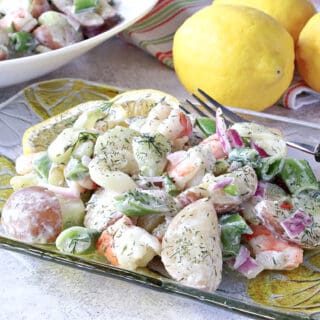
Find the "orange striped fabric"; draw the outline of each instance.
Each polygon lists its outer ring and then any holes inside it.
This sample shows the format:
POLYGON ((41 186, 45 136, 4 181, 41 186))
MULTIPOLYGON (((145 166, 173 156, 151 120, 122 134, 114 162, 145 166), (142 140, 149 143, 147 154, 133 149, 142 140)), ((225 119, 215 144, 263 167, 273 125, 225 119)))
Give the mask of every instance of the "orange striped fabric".
POLYGON ((190 16, 197 11, 204 7, 212 4, 212 0, 160 0, 151 12, 131 27, 120 34, 120 37, 129 42, 136 45, 157 58, 163 63, 172 68, 173 68, 172 53, 172 43, 174 34, 178 27, 190 16))

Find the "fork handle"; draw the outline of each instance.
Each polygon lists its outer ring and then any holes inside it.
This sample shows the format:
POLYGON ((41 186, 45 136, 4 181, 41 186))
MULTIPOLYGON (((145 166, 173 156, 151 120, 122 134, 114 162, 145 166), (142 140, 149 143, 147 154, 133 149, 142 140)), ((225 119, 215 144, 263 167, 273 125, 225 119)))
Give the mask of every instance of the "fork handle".
POLYGON ((286 144, 291 147, 298 150, 302 151, 309 154, 314 155, 315 160, 318 162, 320 162, 320 144, 319 144, 313 148, 311 146, 301 143, 286 141, 286 144))

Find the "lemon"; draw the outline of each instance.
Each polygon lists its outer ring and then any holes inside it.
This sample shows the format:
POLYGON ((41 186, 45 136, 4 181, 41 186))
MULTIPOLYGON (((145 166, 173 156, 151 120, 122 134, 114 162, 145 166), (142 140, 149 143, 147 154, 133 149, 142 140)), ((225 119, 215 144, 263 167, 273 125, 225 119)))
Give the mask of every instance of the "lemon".
POLYGON ((299 72, 301 76, 310 87, 319 92, 320 92, 320 13, 318 13, 309 20, 304 28, 300 34, 299 39, 297 44, 296 55, 297 65, 299 72))
POLYGON ((222 5, 213 5, 200 10, 184 22, 174 35, 173 48, 173 55, 175 71, 182 84, 190 92, 196 93, 197 88, 201 88, 221 103, 231 106, 256 110, 261 110, 274 104, 288 87, 293 77, 294 65, 294 46, 292 37, 276 20, 261 11, 246 6, 222 5))
POLYGON ((298 39, 299 34, 306 23, 316 12, 316 10, 312 3, 308 0, 215 0, 213 4, 239 4, 249 6, 260 10, 268 14, 273 17, 281 23, 291 35, 296 43, 298 39))
MULTIPOLYGON (((95 100, 82 103, 64 112, 52 117, 33 126, 26 130, 22 138, 23 153, 28 154, 46 150, 48 146, 62 130, 68 127, 71 127, 80 114, 85 111, 107 102, 104 100, 95 100)), ((145 116, 151 109, 154 105, 160 102, 165 102, 173 106, 179 106, 179 101, 174 97, 168 94, 158 90, 148 89, 142 89, 140 90, 133 90, 122 93, 109 100, 108 103, 112 103, 113 106, 116 106, 119 112, 125 118, 137 116, 145 116)), ((117 117, 117 113, 112 113, 113 116, 117 117)))

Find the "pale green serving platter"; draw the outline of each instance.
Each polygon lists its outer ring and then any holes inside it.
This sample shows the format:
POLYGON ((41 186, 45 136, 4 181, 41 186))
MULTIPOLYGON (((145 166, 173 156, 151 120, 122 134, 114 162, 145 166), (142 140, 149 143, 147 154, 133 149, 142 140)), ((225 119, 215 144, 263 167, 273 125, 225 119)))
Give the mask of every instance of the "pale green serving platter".
MULTIPOLYGON (((118 278, 163 291, 177 294, 211 304, 227 308, 253 316, 268 319, 320 319, 320 250, 306 252, 303 265, 294 271, 277 272, 265 271, 255 279, 249 281, 237 274, 226 268, 223 275, 223 280, 217 291, 213 293, 205 292, 181 285, 157 273, 144 269, 133 272, 109 265, 103 257, 96 254, 89 256, 78 256, 62 254, 51 245, 31 245, 11 239, 0 231, 0 248, 31 255, 95 273, 118 278)), ((22 152, 21 145, 22 135, 27 128, 41 121, 68 109, 84 101, 111 98, 123 90, 108 85, 75 79, 58 79, 32 85, 0 105, 0 209, 12 191, 9 184, 10 179, 15 173, 13 161, 22 152)), ((267 118, 262 114, 244 115, 249 119, 263 124, 281 129, 289 139, 311 144, 317 144, 320 131, 318 124, 304 123, 298 123, 293 119, 287 119, 283 121, 267 118)), ((320 178, 320 164, 315 162, 312 157, 291 150, 290 155, 308 160, 316 173, 320 178)))

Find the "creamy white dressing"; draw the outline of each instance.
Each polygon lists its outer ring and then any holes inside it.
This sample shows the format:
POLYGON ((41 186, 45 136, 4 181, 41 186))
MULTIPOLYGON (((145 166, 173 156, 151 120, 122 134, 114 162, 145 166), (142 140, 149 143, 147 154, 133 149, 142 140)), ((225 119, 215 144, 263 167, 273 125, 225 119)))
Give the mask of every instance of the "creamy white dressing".
POLYGON ((124 215, 116 209, 114 205, 114 198, 118 193, 102 189, 98 189, 92 196, 87 204, 86 209, 86 213, 84 221, 84 226, 90 229, 94 229, 98 231, 102 231, 107 228, 107 226, 111 224, 115 221, 124 215))
POLYGON ((246 123, 237 123, 233 124, 231 128, 235 129, 239 134, 239 135, 243 137, 252 139, 252 141, 261 148, 269 155, 276 155, 285 157, 287 153, 287 148, 285 140, 283 136, 280 131, 272 130, 264 126, 253 123, 249 123, 245 122, 246 123))

